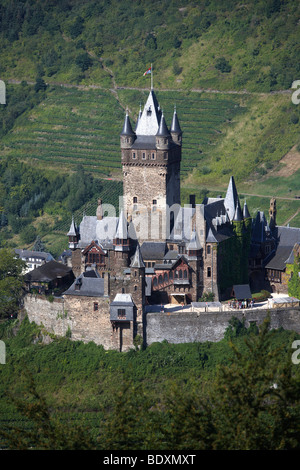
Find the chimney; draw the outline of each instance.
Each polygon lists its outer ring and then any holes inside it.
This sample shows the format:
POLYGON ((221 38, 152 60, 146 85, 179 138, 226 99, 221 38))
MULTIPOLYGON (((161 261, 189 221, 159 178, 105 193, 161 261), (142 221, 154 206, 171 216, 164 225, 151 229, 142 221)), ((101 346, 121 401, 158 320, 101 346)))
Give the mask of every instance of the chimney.
POLYGON ((104 272, 104 296, 109 296, 110 292, 110 276, 108 272, 104 272))
POLYGON ((191 208, 195 208, 196 203, 195 202, 195 195, 193 194, 194 195, 190 195, 189 197, 190 205, 193 207, 191 208))
POLYGON ((103 218, 103 212, 102 203, 102 199, 98 199, 98 204, 96 212, 97 220, 102 220, 103 218))

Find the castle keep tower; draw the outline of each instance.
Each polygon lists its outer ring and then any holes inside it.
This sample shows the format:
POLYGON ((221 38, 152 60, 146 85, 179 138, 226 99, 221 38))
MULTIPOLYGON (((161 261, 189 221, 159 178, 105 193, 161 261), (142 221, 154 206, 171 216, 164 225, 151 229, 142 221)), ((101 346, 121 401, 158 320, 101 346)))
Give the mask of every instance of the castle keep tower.
POLYGON ((163 241, 170 235, 170 218, 167 212, 167 206, 180 205, 180 172, 182 133, 175 109, 170 131, 167 126, 164 115, 161 110, 153 90, 151 89, 143 111, 139 115, 135 131, 133 131, 128 114, 126 115, 123 129, 120 136, 122 159, 124 197, 123 208, 128 220, 132 220, 139 242, 148 240, 163 241))

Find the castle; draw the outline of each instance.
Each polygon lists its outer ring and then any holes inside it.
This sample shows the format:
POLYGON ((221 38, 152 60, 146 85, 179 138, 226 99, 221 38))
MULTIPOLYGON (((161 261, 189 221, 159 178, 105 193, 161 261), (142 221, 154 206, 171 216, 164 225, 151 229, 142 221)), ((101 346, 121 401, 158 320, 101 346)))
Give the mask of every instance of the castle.
POLYGON ((251 287, 261 289, 266 283, 275 291, 282 282, 273 276, 278 255, 281 260, 290 256, 295 243, 300 241, 300 229, 291 229, 276 226, 276 201, 271 199, 269 223, 262 212, 258 212, 256 219, 251 219, 246 203, 241 207, 234 177, 230 178, 225 198, 207 198, 200 204, 196 204, 194 195, 190 195, 190 203, 182 208, 180 193, 180 167, 183 135, 175 107, 170 130, 152 87, 144 108, 140 111, 134 131, 127 111, 120 139, 123 180, 123 196, 119 216, 108 214, 106 205, 99 199, 95 216, 84 215, 79 227, 73 219, 68 233, 69 247, 72 252, 71 265, 75 278, 73 283, 63 294, 63 311, 68 312, 68 322, 72 329, 72 338, 92 340, 108 349, 129 350, 137 339, 147 344, 147 306, 171 304, 187 305, 197 301, 206 293, 216 301, 230 297, 233 285, 250 283, 251 287), (280 240, 284 242, 285 254, 280 253, 280 240))

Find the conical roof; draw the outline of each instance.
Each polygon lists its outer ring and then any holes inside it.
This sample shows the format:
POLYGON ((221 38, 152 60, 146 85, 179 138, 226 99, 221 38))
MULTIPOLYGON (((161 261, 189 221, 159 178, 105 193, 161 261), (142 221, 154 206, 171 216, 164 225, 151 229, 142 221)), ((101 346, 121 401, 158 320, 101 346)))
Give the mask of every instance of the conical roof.
POLYGON ((224 201, 224 205, 228 214, 230 221, 232 221, 234 217, 238 200, 238 194, 236 188, 235 182, 233 176, 231 176, 228 187, 226 195, 224 201))
POLYGON ((155 136, 158 132, 161 115, 161 113, 157 99, 155 94, 152 89, 149 94, 145 105, 143 111, 139 117, 136 129, 136 135, 155 136))
POLYGON ((201 245, 197 234, 196 231, 193 231, 191 239, 188 245, 187 246, 187 250, 199 250, 201 247, 201 245))
POLYGON ((217 239, 215 237, 211 228, 209 228, 208 234, 206 240, 206 242, 213 243, 218 243, 217 239))
POLYGON ((237 201, 236 208, 233 220, 235 222, 239 222, 243 220, 243 217, 239 201, 237 201))
POLYGON ((248 209, 246 201, 245 200, 243 211, 243 215, 244 219, 250 218, 251 217, 248 209))
POLYGON ((127 222, 125 218, 123 210, 122 210, 120 214, 117 228, 115 237, 121 239, 126 240, 128 237, 127 226, 127 222))
POLYGON ((159 136, 169 136, 170 134, 165 121, 164 114, 162 114, 158 131, 156 135, 159 136))
POLYGON ((144 264, 140 249, 139 245, 138 244, 134 255, 132 259, 132 261, 130 267, 143 268, 145 268, 145 264, 144 264))
POLYGON ((135 135, 135 134, 132 128, 130 120, 128 113, 127 111, 126 114, 123 129, 121 133, 121 135, 128 135, 130 136, 135 135))
POLYGON ((74 221, 74 219, 72 216, 72 220, 69 231, 67 235, 68 236, 77 236, 77 230, 76 225, 74 221))
POLYGON ((178 134, 182 133, 179 123, 179 121, 177 116, 176 107, 174 110, 171 126, 170 132, 173 133, 178 133, 178 134))

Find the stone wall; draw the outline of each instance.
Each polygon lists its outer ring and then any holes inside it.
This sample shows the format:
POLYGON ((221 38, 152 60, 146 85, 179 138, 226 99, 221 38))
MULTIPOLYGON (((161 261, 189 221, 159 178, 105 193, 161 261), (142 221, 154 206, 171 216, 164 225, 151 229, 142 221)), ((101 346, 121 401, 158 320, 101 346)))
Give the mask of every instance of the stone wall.
MULTIPOLYGON (((47 331, 58 336, 65 336, 69 329, 71 333, 71 339, 86 342, 92 341, 108 350, 113 349, 126 351, 133 347, 133 339, 135 332, 143 336, 142 324, 141 320, 137 322, 137 331, 134 331, 132 322, 112 326, 110 319, 108 298, 77 298, 72 296, 72 299, 55 299, 52 303, 41 296, 36 296, 28 294, 25 298, 24 306, 27 312, 29 320, 44 326, 47 331), (98 301, 99 310, 94 312, 93 301, 98 301)), ((252 321, 259 325, 270 312, 271 327, 276 329, 281 327, 287 330, 293 330, 300 334, 300 307, 285 309, 256 310, 221 312, 207 312, 203 313, 189 312, 181 312, 149 313, 145 314, 146 328, 146 335, 145 340, 147 345, 165 340, 171 343, 181 343, 210 341, 215 342, 222 339, 229 322, 233 315, 241 320, 245 317, 247 328, 252 321)))
POLYGON ((30 322, 34 322, 38 325, 43 325, 47 331, 51 332, 59 336, 65 336, 69 328, 72 328, 72 323, 65 310, 64 301, 61 299, 54 298, 54 302, 49 302, 44 296, 27 294, 24 299, 24 307, 27 313, 30 322))
POLYGON ((256 322, 259 326, 270 311, 271 328, 277 328, 282 327, 287 330, 293 330, 300 334, 300 308, 289 309, 253 310, 245 312, 240 311, 234 312, 214 312, 198 313, 194 312, 154 313, 147 313, 146 319, 147 327, 147 345, 165 340, 171 343, 201 342, 208 341, 216 342, 222 339, 230 319, 234 316, 240 319, 245 318, 247 328, 251 322, 256 322))
POLYGON ((55 299, 51 302, 41 296, 36 296, 28 294, 25 298, 24 303, 24 307, 26 311, 30 322, 34 322, 38 325, 42 325, 48 332, 60 336, 66 336, 67 331, 70 331, 72 340, 78 340, 86 343, 92 341, 98 345, 102 345, 106 349, 113 349, 125 351, 133 347, 133 327, 132 322, 118 325, 113 328, 110 320, 109 303, 109 297, 98 298, 96 297, 65 296, 65 298, 55 299), (94 311, 94 302, 98 303, 98 310, 94 311))

